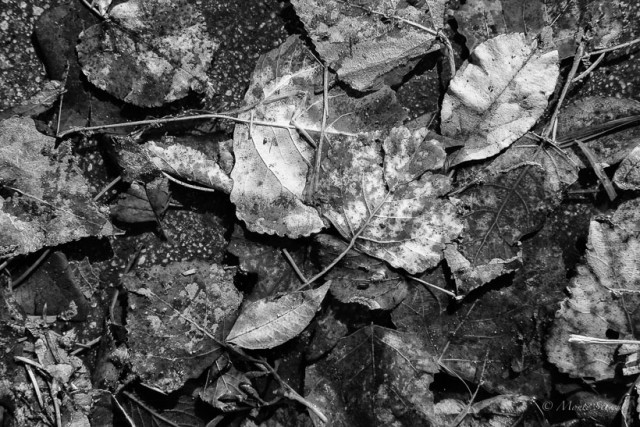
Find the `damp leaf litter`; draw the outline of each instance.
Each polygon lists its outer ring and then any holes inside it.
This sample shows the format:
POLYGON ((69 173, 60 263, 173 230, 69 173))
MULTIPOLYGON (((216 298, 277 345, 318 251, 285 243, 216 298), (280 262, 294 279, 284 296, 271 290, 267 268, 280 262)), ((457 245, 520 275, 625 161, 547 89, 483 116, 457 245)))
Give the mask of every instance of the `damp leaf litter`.
POLYGON ((9 350, 1 359, 0 413, 6 425, 62 425, 423 426, 603 425, 637 424, 640 338, 636 333, 638 257, 638 146, 640 139, 638 32, 629 21, 639 6, 597 0, 528 4, 505 1, 330 1, 299 0, 209 4, 182 0, 144 1, 61 3, 44 12, 37 42, 72 62, 38 94, 0 114, 0 301, 0 342, 9 350), (81 22, 65 36, 42 29, 62 16, 76 16, 81 22), (409 87, 428 89, 437 99, 412 98, 409 87), (438 106, 425 114, 422 105, 438 106))

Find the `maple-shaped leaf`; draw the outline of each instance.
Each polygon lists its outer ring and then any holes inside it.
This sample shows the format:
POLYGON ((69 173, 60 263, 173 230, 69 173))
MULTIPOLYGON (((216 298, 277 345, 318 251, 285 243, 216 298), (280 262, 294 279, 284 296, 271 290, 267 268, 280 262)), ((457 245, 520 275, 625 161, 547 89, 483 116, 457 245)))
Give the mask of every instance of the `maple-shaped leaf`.
POLYGON ((463 140, 466 145, 452 158, 452 165, 488 158, 500 152, 526 133, 542 115, 547 106, 548 98, 554 90, 559 73, 558 56, 557 51, 545 52, 539 51, 528 42, 523 34, 516 33, 507 35, 500 35, 477 46, 452 80, 443 101, 441 116, 441 128, 443 135, 463 140))
POLYGON ((361 329, 340 341, 327 358, 307 368, 305 378, 305 397, 333 420, 337 426, 375 426, 390 425, 407 426, 432 425, 434 416, 433 403, 433 395, 429 387, 433 379, 433 375, 440 370, 435 360, 427 351, 415 334, 403 333, 378 326, 372 325, 361 329), (402 411, 391 411, 396 407, 404 408, 402 411))
POLYGON ((444 247, 459 235, 462 227, 456 215, 454 205, 443 197, 450 189, 450 178, 434 171, 441 169, 445 159, 444 150, 435 136, 423 128, 411 131, 402 126, 391 130, 382 142, 380 133, 363 133, 356 137, 333 140, 323 157, 322 172, 318 197, 323 213, 347 241, 355 240, 356 248, 374 257, 385 260, 393 267, 402 268, 411 273, 417 273, 434 266, 441 260, 444 247))
MULTIPOLYGON (((252 108, 238 116, 247 123, 236 125, 234 135, 234 152, 236 162, 231 175, 234 184, 230 198, 236 206, 238 218, 244 221, 250 231, 294 238, 319 232, 325 225, 317 210, 305 204, 308 180, 322 126, 323 108, 323 94, 317 92, 323 86, 323 68, 298 37, 292 35, 280 46, 259 59, 244 101, 252 108)), ((337 87, 328 92, 328 107, 325 136, 328 140, 347 138, 363 131, 374 130, 398 122, 406 115, 396 102, 394 92, 388 88, 360 98, 349 97, 343 89, 337 87)))
POLYGON ((568 289, 572 296, 563 301, 555 319, 546 347, 549 360, 557 366, 559 370, 573 377, 588 377, 596 380, 613 379, 616 373, 616 358, 620 350, 616 342, 608 344, 606 340, 614 338, 635 340, 634 327, 640 319, 635 309, 640 303, 640 240, 637 234, 637 225, 640 220, 637 201, 629 201, 620 205, 616 212, 614 224, 605 219, 593 219, 590 224, 586 255, 586 265, 578 265, 576 276, 572 279, 568 289), (572 334, 586 336, 601 341, 592 343, 568 342, 572 334))
POLYGON ((522 265, 520 242, 524 236, 536 231, 542 226, 549 212, 560 204, 563 198, 563 191, 577 180, 579 171, 582 164, 576 156, 551 145, 535 145, 541 143, 534 137, 525 136, 484 167, 464 167, 459 170, 458 178, 461 189, 455 196, 459 199, 458 208, 464 224, 464 229, 458 242, 446 249, 445 256, 461 292, 465 293, 500 276, 514 271, 522 265))
POLYGON ((377 0, 363 3, 338 0, 293 0, 292 4, 310 36, 320 56, 328 66, 335 70, 339 79, 344 81, 356 90, 364 91, 380 85, 384 80, 385 75, 415 59, 440 48, 435 35, 437 31, 443 27, 445 2, 441 0, 429 0, 418 3, 395 0, 377 0))
POLYGON ((275 347, 286 342, 295 337, 307 327, 317 312, 329 288, 331 282, 327 282, 319 288, 306 291, 288 294, 279 298, 267 298, 251 302, 244 307, 227 337, 226 341, 248 349, 266 349, 275 347))
POLYGON ((113 230, 109 221, 91 198, 88 184, 77 167, 70 143, 64 142, 55 150, 55 139, 41 134, 36 130, 34 121, 29 118, 13 118, 0 122, 0 230, 0 258, 33 252, 45 246, 53 246, 90 236, 101 236, 113 234, 113 230))
POLYGON ((225 270, 220 266, 199 261, 172 263, 164 267, 157 266, 127 274, 123 279, 123 284, 129 292, 127 315, 128 342, 131 355, 132 369, 144 382, 168 393, 181 387, 187 379, 198 377, 221 354, 222 349, 217 343, 225 322, 239 308, 242 297, 233 284, 233 272, 225 270), (196 274, 182 274, 194 269, 196 274))
POLYGON ((183 98, 192 90, 203 92, 208 90, 210 85, 206 72, 219 45, 207 32, 203 16, 195 6, 186 0, 168 2, 161 0, 142 1, 130 0, 113 7, 109 12, 109 19, 87 29, 80 34, 80 42, 77 47, 79 61, 88 80, 101 89, 120 99, 138 106, 150 107, 157 106, 183 98))

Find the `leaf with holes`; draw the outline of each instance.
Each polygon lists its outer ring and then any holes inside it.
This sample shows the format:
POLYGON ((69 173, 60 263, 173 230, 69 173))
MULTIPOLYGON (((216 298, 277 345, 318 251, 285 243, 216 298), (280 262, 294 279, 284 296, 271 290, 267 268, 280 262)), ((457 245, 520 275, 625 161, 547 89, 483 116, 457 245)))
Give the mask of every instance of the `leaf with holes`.
MULTIPOLYGON (((230 200, 236 205, 238 218, 244 221, 250 231, 294 238, 319 232, 325 225, 317 210, 306 204, 308 186, 315 149, 320 132, 323 114, 323 68, 298 37, 292 36, 278 48, 260 57, 244 100, 252 109, 238 116, 247 123, 236 125, 234 135, 234 151, 236 162, 231 177, 234 183, 230 200)), ((351 98, 340 87, 329 90, 327 126, 324 133, 328 140, 348 138, 360 132, 395 124, 405 117, 405 112, 397 105, 394 92, 388 88, 365 97, 351 98)))
POLYGON ((89 195, 89 185, 76 165, 77 161, 73 155, 71 142, 63 142, 55 149, 55 139, 37 132, 33 119, 27 118, 12 118, 0 122, 0 209, 0 258, 33 252, 45 246, 55 246, 85 237, 111 235, 113 231, 111 224, 89 195))
POLYGON ((435 359, 428 353, 415 334, 403 333, 374 325, 363 328, 340 341, 327 358, 307 368, 305 375, 305 398, 318 406, 321 411, 331 417, 336 424, 330 425, 366 425, 370 426, 385 425, 400 425, 405 426, 434 425, 433 395, 429 387, 433 380, 433 376, 439 369, 435 359), (404 409, 397 412, 389 409, 397 407, 404 409))
POLYGON ((169 393, 181 387, 187 379, 198 377, 224 351, 215 341, 221 340, 224 323, 229 321, 240 305, 242 297, 233 284, 233 271, 224 269, 220 266, 199 261, 189 262, 175 262, 163 267, 157 266, 127 274, 123 279, 123 284, 129 292, 127 314, 128 343, 131 355, 132 370, 146 383, 169 393), (196 271, 194 275, 181 274, 192 269, 196 271))
POLYGON ((317 0, 293 0, 292 4, 314 43, 319 55, 331 68, 336 70, 339 79, 344 81, 356 90, 365 91, 381 85, 388 74, 415 59, 440 48, 436 40, 436 32, 444 26, 445 8, 445 0, 427 0, 419 3, 394 0, 377 0, 363 3, 366 7, 360 6, 355 2, 336 0, 321 1, 317 0))
POLYGON ((451 82, 442 104, 441 127, 443 135, 463 140, 465 145, 452 159, 452 165, 488 158, 502 151, 527 132, 542 115, 547 106, 548 98, 554 90, 559 73, 558 56, 557 51, 541 52, 531 46, 522 33, 500 35, 481 44, 475 48, 467 62, 462 66, 451 82))
POLYGON ((77 47, 79 61, 83 71, 89 81, 99 88, 120 99, 138 106, 154 107, 183 98, 192 90, 199 92, 208 92, 211 86, 206 74, 219 43, 213 40, 207 32, 203 16, 197 8, 186 0, 168 2, 161 0, 142 1, 130 0, 113 7, 109 13, 109 19, 87 29, 80 34, 80 42, 77 47))
POLYGON ((379 132, 361 134, 357 137, 334 140, 323 156, 322 173, 318 198, 321 203, 320 209, 346 240, 355 242, 355 247, 368 255, 387 261, 393 267, 402 268, 411 273, 420 272, 436 265, 442 258, 442 252, 446 245, 458 236, 462 227, 456 215, 454 205, 443 196, 450 190, 450 178, 438 172, 442 167, 445 159, 444 149, 437 136, 423 128, 412 130, 402 127, 392 128, 385 137, 379 132))
POLYGON ((225 341, 249 349, 265 349, 272 348, 284 343, 300 334, 309 324, 318 310, 332 282, 328 282, 318 288, 299 293, 292 293, 276 299, 263 299, 252 302, 245 306, 225 341))
POLYGON ((547 214, 562 201, 562 191, 577 180, 581 162, 576 156, 549 145, 539 147, 535 138, 523 137, 484 168, 470 166, 459 169, 459 180, 461 189, 456 196, 461 200, 457 207, 464 222, 464 230, 458 243, 447 248, 444 255, 461 291, 467 292, 496 278, 514 271, 521 266, 520 240, 523 236, 536 231, 544 224, 547 214))
POLYGON ((640 219, 637 202, 630 201, 622 204, 616 211, 614 221, 593 219, 590 224, 585 265, 578 266, 577 276, 572 279, 568 289, 571 296, 563 301, 555 319, 546 347, 549 360, 557 366, 559 370, 573 377, 588 377, 596 380, 613 379, 616 374, 616 361, 624 349, 614 343, 607 345, 605 340, 613 338, 637 340, 634 331, 640 317, 635 307, 640 303, 640 240, 635 230, 640 219), (604 340, 602 344, 569 342, 569 337, 573 334, 604 340))

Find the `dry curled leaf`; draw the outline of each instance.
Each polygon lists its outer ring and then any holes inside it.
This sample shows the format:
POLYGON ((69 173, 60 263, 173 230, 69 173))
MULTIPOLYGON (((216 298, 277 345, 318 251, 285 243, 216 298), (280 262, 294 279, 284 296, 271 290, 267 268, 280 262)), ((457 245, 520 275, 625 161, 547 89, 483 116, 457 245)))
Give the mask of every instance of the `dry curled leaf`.
POLYGON ((519 33, 500 35, 477 46, 451 82, 443 101, 441 116, 442 123, 441 127, 443 135, 463 140, 466 145, 452 158, 452 165, 488 158, 502 151, 527 132, 542 115, 547 106, 548 98, 554 90, 559 73, 558 56, 557 51, 541 52, 527 42, 525 36, 519 33))
POLYGON ((214 264, 210 265, 201 261, 172 263, 164 267, 158 266, 128 274, 123 279, 124 286, 129 291, 127 317, 128 342, 131 354, 132 369, 144 382, 168 393, 181 387, 187 379, 197 377, 223 352, 212 336, 219 336, 227 317, 235 313, 241 302, 241 295, 233 285, 233 272, 214 264), (181 273, 194 268, 197 274, 185 276, 181 273))
POLYGON ((391 130, 382 142, 380 133, 364 133, 356 137, 334 140, 323 157, 319 196, 323 213, 347 241, 355 239, 356 248, 367 254, 386 261, 393 267, 402 268, 411 273, 421 272, 440 263, 445 245, 457 237, 462 227, 456 215, 454 205, 443 197, 449 191, 450 181, 447 176, 433 172, 440 169, 444 161, 444 150, 437 139, 423 128, 411 132, 402 126, 391 130))
POLYGON ((87 29, 80 34, 80 42, 77 47, 79 61, 85 74, 90 82, 114 96, 132 104, 147 107, 157 106, 183 98, 192 90, 206 92, 210 85, 206 74, 218 45, 207 32, 203 16, 197 8, 186 0, 167 1, 157 0, 148 1, 130 0, 113 7, 109 13, 109 19, 87 29))
POLYGON ((310 36, 320 56, 329 67, 336 70, 338 78, 357 90, 364 91, 379 86, 384 80, 385 75, 413 60, 439 48, 435 33, 443 27, 445 2, 441 0, 427 0, 418 4, 396 0, 386 1, 379 0, 362 3, 338 0, 321 1, 317 0, 293 0, 292 4, 310 36), (417 25, 412 25, 405 21, 410 21, 417 25), (417 27, 426 27, 428 30, 417 27))
POLYGON ((605 219, 593 219, 590 224, 586 255, 586 265, 578 265, 577 275, 572 279, 568 289, 572 296, 563 301, 555 319, 546 347, 549 360, 557 366, 559 370, 573 377, 588 377, 596 380, 613 379, 616 373, 616 356, 619 351, 619 345, 606 343, 607 339, 616 338, 638 340, 633 331, 639 319, 635 308, 640 302, 640 240, 633 230, 640 220, 636 202, 624 202, 616 212, 616 222, 612 224, 605 219), (603 340, 603 343, 586 343, 568 342, 571 334, 581 335, 603 340))
POLYGON ((244 307, 227 337, 226 341, 248 349, 264 349, 276 347, 295 337, 307 327, 317 312, 332 282, 327 282, 319 288, 297 293, 292 293, 276 299, 263 299, 251 302, 244 307))
POLYGON ((56 150, 55 139, 41 134, 36 130, 33 120, 29 118, 13 118, 0 122, 0 230, 0 258, 33 252, 45 246, 53 246, 90 236, 101 236, 113 234, 112 226, 91 198, 88 186, 71 153, 71 143, 63 142, 56 150))

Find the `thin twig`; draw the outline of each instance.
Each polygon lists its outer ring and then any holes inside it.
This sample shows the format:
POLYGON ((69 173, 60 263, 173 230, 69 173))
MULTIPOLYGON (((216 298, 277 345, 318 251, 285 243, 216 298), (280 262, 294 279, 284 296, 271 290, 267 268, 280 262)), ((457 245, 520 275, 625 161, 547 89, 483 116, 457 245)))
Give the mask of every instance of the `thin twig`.
POLYGON ((478 301, 479 300, 475 300, 469 309, 467 313, 451 335, 444 347, 438 359, 437 363, 441 364, 441 362, 446 352, 447 351, 451 341, 451 338, 455 337, 455 336, 459 330, 467 320, 478 301))
POLYGON ((569 335, 568 342, 572 343, 583 344, 591 344, 614 345, 633 345, 640 346, 640 341, 636 340, 615 339, 611 339, 592 337, 582 335, 574 334, 569 335))
POLYGON ((611 202, 617 198, 617 194, 613 185, 608 177, 589 148, 584 144, 584 142, 578 139, 574 139, 575 142, 581 150, 589 162, 593 170, 603 186, 611 202))
POLYGON ((105 17, 96 9, 86 0, 81 0, 82 3, 93 13, 102 20, 105 20, 105 17))
POLYGON ((191 184, 187 183, 176 178, 175 178, 166 172, 161 170, 160 171, 166 178, 175 183, 181 186, 191 189, 199 191, 208 192, 219 192, 219 191, 212 188, 200 186, 198 186, 191 184))
POLYGON ((20 276, 16 280, 12 281, 12 290, 19 286, 32 274, 35 269, 37 269, 48 256, 52 250, 50 248, 46 248, 37 260, 20 276))
POLYGON ((436 285, 434 285, 416 277, 412 276, 407 276, 411 279, 431 288, 437 290, 446 294, 452 297, 457 300, 459 300, 463 298, 462 296, 459 296, 452 292, 436 285))
POLYGON ((120 174, 118 177, 113 180, 102 189, 99 193, 94 196, 92 200, 95 202, 99 200, 102 196, 122 180, 122 176, 120 174))
POLYGON ((79 348, 71 352, 70 355, 76 355, 83 351, 92 347, 97 344, 101 341, 102 337, 98 337, 86 343, 77 343, 76 345, 80 346, 79 347, 79 348))
POLYGON ((287 250, 287 249, 283 248, 282 251, 285 256, 290 264, 294 271, 302 281, 304 283, 308 282, 307 281, 306 277, 304 275, 298 267, 297 265, 287 250))
POLYGON ((585 55, 591 56, 594 55, 613 51, 628 47, 634 45, 638 43, 640 43, 640 38, 638 38, 631 41, 614 46, 609 48, 605 48, 589 52, 585 55))
POLYGON ((45 406, 43 397, 36 379, 35 375, 32 368, 29 364, 25 364, 25 368, 32 383, 36 396, 39 405, 43 411, 45 410, 45 406))
POLYGON ((129 422, 131 427, 137 427, 135 423, 131 418, 124 408, 117 399, 112 393, 110 393, 112 397, 113 400, 124 416, 127 421, 129 422))
MULTIPOLYGON (((194 120, 221 119, 233 121, 246 124, 251 123, 255 126, 262 126, 289 129, 297 129, 295 125, 287 123, 281 123, 265 121, 258 121, 247 119, 243 119, 223 114, 200 114, 200 115, 177 117, 172 117, 157 119, 152 119, 111 124, 85 127, 75 127, 62 132, 58 138, 62 138, 70 134, 81 132, 90 132, 100 130, 146 125, 155 125, 185 121, 194 120)), ((336 130, 328 129, 324 132, 331 134, 350 136, 358 136, 355 134, 336 130)), ((310 129, 315 131, 317 129, 310 129)))
POLYGON ((323 88, 323 110, 321 126, 320 139, 316 147, 314 168, 311 186, 309 193, 310 199, 314 196, 319 185, 319 181, 323 148, 326 128, 326 123, 329 109, 328 100, 328 86, 329 72, 328 67, 325 64, 323 76, 324 83, 323 88))
POLYGON ((468 414, 479 391, 484 382, 484 377, 487 363, 488 359, 488 351, 486 352, 484 361, 478 384, 474 393, 465 408, 453 421, 450 426, 455 427, 459 425, 464 419, 468 414))
POLYGON ((592 72, 600 63, 604 58, 606 53, 602 53, 586 70, 579 75, 573 79, 572 83, 578 82, 579 81, 584 78, 592 72))

